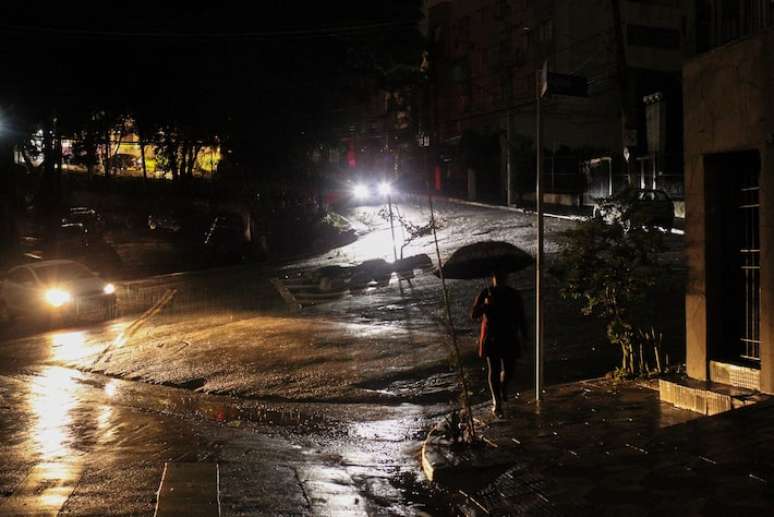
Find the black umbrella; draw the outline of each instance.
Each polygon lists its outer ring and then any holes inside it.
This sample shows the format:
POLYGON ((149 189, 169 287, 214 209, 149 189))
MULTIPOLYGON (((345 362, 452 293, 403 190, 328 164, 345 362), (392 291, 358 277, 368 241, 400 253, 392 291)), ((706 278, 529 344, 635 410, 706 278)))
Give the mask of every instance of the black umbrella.
MULTIPOLYGON (((530 254, 509 243, 501 241, 481 241, 461 247, 452 254, 442 266, 442 270, 445 278, 454 279, 468 279, 485 278, 496 272, 511 273, 524 269, 533 263, 533 259, 530 254)), ((440 277, 440 272, 436 269, 434 274, 440 277)))

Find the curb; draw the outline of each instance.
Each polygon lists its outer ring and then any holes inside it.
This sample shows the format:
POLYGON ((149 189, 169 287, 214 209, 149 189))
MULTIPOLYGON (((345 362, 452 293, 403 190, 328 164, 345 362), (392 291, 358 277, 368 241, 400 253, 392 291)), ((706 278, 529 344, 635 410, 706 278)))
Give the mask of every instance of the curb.
MULTIPOLYGON (((517 213, 532 215, 537 215, 536 211, 529 209, 517 207, 499 205, 495 205, 465 200, 458 198, 449 197, 440 195, 432 195, 433 199, 442 201, 448 203, 481 208, 494 209, 517 213)), ((588 217, 580 215, 568 215, 556 214, 544 212, 544 216, 558 219, 578 221, 584 220, 588 217)), ((410 199, 415 202, 425 202, 428 196, 410 193, 404 193, 403 196, 410 199)))
POLYGON ((475 475, 483 469, 511 466, 514 462, 514 458, 500 449, 492 442, 485 443, 480 447, 470 447, 454 450, 448 440, 431 431, 423 443, 421 451, 421 467, 428 480, 441 485, 453 486, 458 485, 468 475, 475 475))
POLYGON ((430 435, 423 444, 421 452, 421 463, 423 472, 429 481, 442 485, 450 485, 454 480, 458 480, 468 472, 475 472, 476 466, 470 462, 461 460, 450 449, 448 445, 440 444, 435 441, 436 437, 430 435))
POLYGON ((436 469, 436 465, 429 459, 428 452, 428 444, 426 440, 422 445, 421 454, 421 466, 424 473, 428 480, 432 482, 438 482, 438 473, 436 469))

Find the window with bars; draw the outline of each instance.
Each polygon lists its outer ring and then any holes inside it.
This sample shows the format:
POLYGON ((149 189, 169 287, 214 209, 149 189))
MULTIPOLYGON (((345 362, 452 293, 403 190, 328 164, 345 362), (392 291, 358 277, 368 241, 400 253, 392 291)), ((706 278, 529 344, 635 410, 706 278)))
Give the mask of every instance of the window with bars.
POLYGON ((760 248, 759 225, 759 186, 757 170, 745 170, 741 171, 737 205, 739 226, 740 231, 739 236, 740 243, 739 250, 739 273, 738 278, 742 285, 740 291, 744 296, 743 305, 740 306, 742 323, 739 327, 741 358, 749 360, 760 361, 760 248))
POLYGON ((761 278, 759 212, 759 178, 761 167, 760 155, 756 150, 706 155, 704 161, 707 186, 706 196, 707 220, 707 268, 706 285, 708 316, 708 345, 710 357, 715 360, 745 363, 753 367, 759 363, 761 354, 760 318, 761 304, 761 278))

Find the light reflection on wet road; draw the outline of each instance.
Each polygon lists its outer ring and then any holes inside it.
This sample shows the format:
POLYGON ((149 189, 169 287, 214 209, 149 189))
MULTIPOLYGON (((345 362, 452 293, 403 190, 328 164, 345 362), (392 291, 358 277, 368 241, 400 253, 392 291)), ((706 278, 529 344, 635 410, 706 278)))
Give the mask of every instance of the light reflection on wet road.
POLYGON ((30 391, 27 397, 32 414, 37 422, 30 433, 36 443, 35 449, 43 461, 50 461, 70 457, 74 452, 71 448, 73 438, 68 431, 73 422, 71 413, 76 404, 76 379, 82 376, 80 372, 53 366, 45 366, 34 380, 28 384, 30 391))
POLYGON ((122 329, 121 323, 94 329, 69 329, 1 346, 0 357, 13 355, 19 370, 16 375, 0 375, 1 410, 0 446, 9 453, 0 460, 1 515, 57 515, 60 511, 81 514, 151 514, 162 469, 165 461, 215 461, 221 463, 221 484, 224 515, 276 514, 274 510, 322 515, 413 514, 411 505, 394 483, 395 473, 408 472, 413 479, 418 473, 413 462, 424 409, 390 408, 390 420, 382 422, 386 409, 361 405, 303 404, 276 404, 199 394, 186 390, 109 378, 63 367, 58 364, 100 353, 122 329), (267 479, 281 480, 281 489, 267 489, 267 479))

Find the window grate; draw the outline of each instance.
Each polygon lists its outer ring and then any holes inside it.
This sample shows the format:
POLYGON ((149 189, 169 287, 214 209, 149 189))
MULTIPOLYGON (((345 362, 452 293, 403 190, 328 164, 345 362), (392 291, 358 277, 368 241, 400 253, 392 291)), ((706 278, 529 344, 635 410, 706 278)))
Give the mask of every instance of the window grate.
POLYGON ((760 361, 760 253, 759 230, 759 193, 758 174, 755 169, 742 173, 741 183, 738 193, 738 201, 737 205, 741 232, 741 244, 738 253, 741 282, 743 282, 744 304, 743 324, 740 329, 741 358, 754 361, 760 361))

